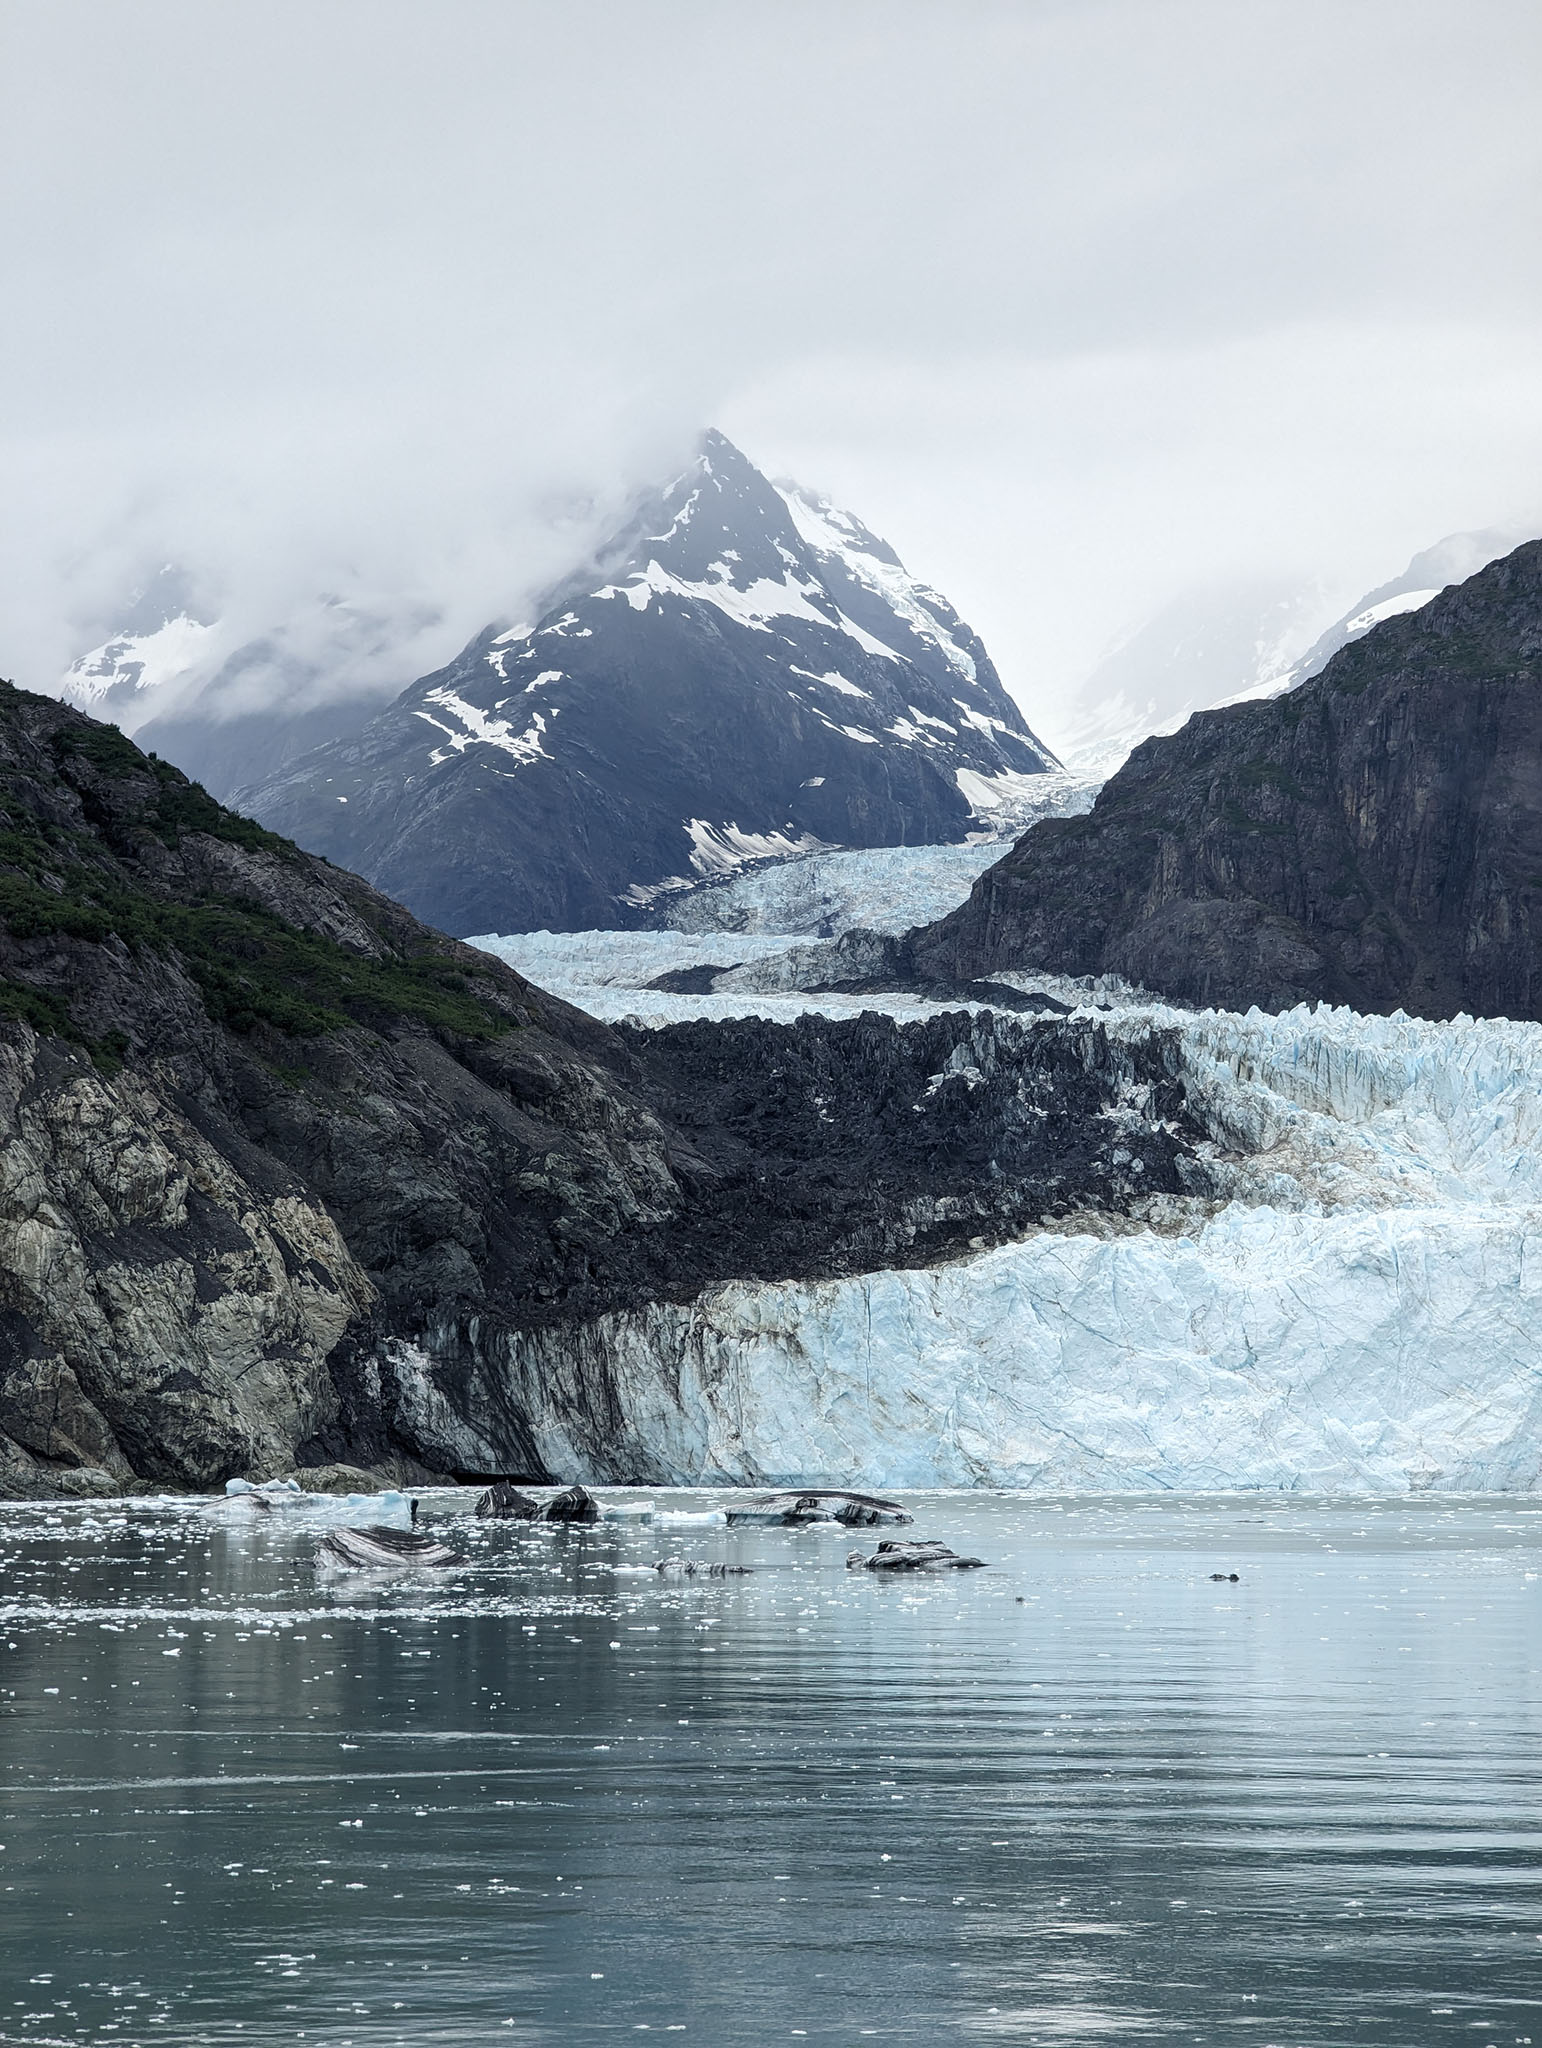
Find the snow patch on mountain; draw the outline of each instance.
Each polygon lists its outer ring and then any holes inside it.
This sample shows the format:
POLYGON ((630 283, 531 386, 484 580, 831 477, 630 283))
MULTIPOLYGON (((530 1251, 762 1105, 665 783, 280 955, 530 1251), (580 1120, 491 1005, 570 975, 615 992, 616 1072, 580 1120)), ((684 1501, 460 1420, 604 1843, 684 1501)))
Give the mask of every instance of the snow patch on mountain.
POLYGON ((1438 590, 1421 589, 1397 594, 1365 607, 1346 622, 1346 633, 1357 637, 1388 618, 1399 616, 1421 609, 1439 594, 1438 590))
POLYGON ((945 628, 939 613, 946 610, 946 600, 908 575, 893 550, 866 529, 861 522, 822 497, 786 480, 778 480, 775 485, 801 538, 828 562, 839 564, 852 581, 881 600, 891 614, 904 622, 916 637, 936 649, 970 686, 977 685, 977 667, 972 655, 945 628))
POLYGON ((537 711, 524 731, 516 734, 508 720, 491 717, 447 687, 426 692, 425 701, 447 712, 457 723, 451 726, 420 707, 415 715, 448 737, 448 748, 435 748, 429 758, 435 766, 474 744, 488 745, 522 763, 550 757, 541 743, 548 726, 545 716, 537 711))
POLYGON ((160 692, 204 665, 218 639, 218 629, 181 611, 149 631, 119 635, 78 658, 68 669, 58 693, 64 700, 85 711, 94 711, 111 694, 160 692))
POLYGON ((820 842, 810 835, 791 837, 782 833, 757 833, 742 831, 736 823, 713 824, 698 818, 686 821, 686 830, 691 843, 691 864, 699 876, 710 877, 732 874, 752 863, 820 849, 820 842))

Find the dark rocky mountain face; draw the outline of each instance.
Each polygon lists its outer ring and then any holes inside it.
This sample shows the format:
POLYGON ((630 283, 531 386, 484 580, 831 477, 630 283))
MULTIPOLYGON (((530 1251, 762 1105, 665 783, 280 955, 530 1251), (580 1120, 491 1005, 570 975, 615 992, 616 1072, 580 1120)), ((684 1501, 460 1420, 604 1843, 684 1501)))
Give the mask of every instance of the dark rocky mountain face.
POLYGON ((909 951, 922 974, 960 981, 1018 966, 1076 974, 1116 973, 1185 1002, 1272 1009, 1317 999, 1438 1018, 1464 1012, 1542 1018, 1542 542, 1531 542, 1409 615, 1389 619, 1337 654, 1319 677, 1281 698, 1198 714, 1175 736, 1146 741, 1106 786, 1089 816, 1035 825, 948 918, 913 935, 909 951))
POLYGON ((528 1373, 560 1371, 574 1440, 634 1470, 600 1325, 609 1312, 679 1300, 723 1279, 810 1278, 936 1258, 1081 1209, 1115 1216, 1161 1194, 1203 1186, 1165 1038, 1114 1046, 1090 1023, 1030 1026, 956 1013, 901 1027, 879 1017, 615 1032, 547 996, 489 957, 429 930, 366 884, 232 813, 116 732, 46 698, 0 686, 0 1494, 212 1483, 304 1462, 407 1460, 409 1470, 534 1470, 528 1373))
MULTIPOLYGON (((380 708, 378 695, 374 700, 344 699, 313 705, 296 704, 217 719, 201 701, 184 713, 160 715, 132 729, 137 744, 178 766, 187 775, 220 798, 257 775, 281 775, 291 763, 320 746, 352 735, 380 708)), ((226 665, 227 671, 239 667, 239 656, 226 665)))
POLYGON ((912 580, 887 545, 824 502, 773 485, 716 433, 690 468, 643 508, 594 569, 560 590, 533 626, 486 630, 450 667, 422 679, 358 735, 303 756, 238 799, 265 822, 366 876, 430 921, 453 933, 613 927, 673 887, 797 848, 959 842, 1028 778, 1056 765, 1004 691, 979 640, 939 595, 912 580))

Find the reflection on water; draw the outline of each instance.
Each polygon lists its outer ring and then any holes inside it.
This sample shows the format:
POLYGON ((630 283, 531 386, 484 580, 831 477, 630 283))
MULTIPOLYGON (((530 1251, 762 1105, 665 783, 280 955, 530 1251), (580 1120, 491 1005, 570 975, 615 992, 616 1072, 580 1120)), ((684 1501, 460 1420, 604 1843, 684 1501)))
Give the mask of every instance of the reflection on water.
POLYGON ((993 1569, 891 1584, 845 1569, 845 1530, 488 1527, 447 1493, 424 1502, 469 1560, 454 1578, 369 1584, 317 1575, 313 1539, 275 1516, 260 1524, 168 1504, 0 1509, 0 2041, 45 2042, 558 2043, 667 2032, 704 2045, 824 2040, 1321 2044, 1542 2043, 1542 1695, 1538 1674, 1542 1505, 1520 1502, 1049 1501, 1025 1496, 910 1496, 918 1526, 993 1569), (754 1577, 679 1581, 634 1569, 673 1554, 752 1564, 754 1577))

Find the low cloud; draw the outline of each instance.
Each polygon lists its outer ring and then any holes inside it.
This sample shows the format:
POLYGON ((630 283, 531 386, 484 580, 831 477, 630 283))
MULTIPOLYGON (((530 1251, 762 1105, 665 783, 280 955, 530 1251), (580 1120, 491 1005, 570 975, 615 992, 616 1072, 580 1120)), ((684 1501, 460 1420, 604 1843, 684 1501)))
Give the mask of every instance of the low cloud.
POLYGON ((0 2, 7 48, 0 127, 8 183, 0 445, 0 668, 43 688, 118 621, 127 594, 166 559, 182 562, 233 645, 282 627, 321 689, 385 688, 443 660, 488 618, 518 610, 716 421, 758 460, 841 494, 974 619, 1029 712, 1048 726, 1102 646, 1181 587, 1225 576, 1302 577, 1354 595, 1446 530, 1526 519, 1542 472, 1542 278, 1516 254, 1539 245, 1540 141, 1533 100, 1542 18, 1529 0, 1257 0, 983 0, 955 10, 897 0, 727 10, 706 0, 542 8, 474 0, 440 11, 397 0, 225 0, 0 2))

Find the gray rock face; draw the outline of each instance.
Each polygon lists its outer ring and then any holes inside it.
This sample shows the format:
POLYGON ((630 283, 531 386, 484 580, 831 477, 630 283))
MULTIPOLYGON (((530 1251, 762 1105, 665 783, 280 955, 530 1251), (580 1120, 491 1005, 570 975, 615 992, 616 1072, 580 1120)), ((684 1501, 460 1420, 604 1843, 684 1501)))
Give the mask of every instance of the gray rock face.
POLYGON ((135 1478, 163 1484, 213 1484, 235 1471, 280 1469, 292 1462, 294 1446, 323 1428, 338 1408, 325 1361, 352 1321, 367 1314, 376 1295, 323 1206, 300 1190, 249 1181, 177 1104, 135 1075, 111 1079, 26 1031, 0 1049, 0 1357, 0 1486, 10 1491, 117 1491, 135 1478))
POLYGON ((361 884, 232 817, 108 728, 8 687, 0 690, 0 1489, 8 1493, 101 1492, 136 1484, 213 1486, 234 1474, 288 1470, 302 1446, 315 1463, 416 1453, 377 1409, 364 1431, 344 1427, 345 1391, 389 1358, 394 1332, 419 1327, 425 1302, 483 1304, 493 1269, 517 1273, 536 1318, 606 1236, 664 1217, 680 1201, 657 1120, 623 1078, 628 1061, 607 1035, 490 961, 439 939, 361 884))
POLYGON ((1145 741, 1106 786, 1088 817, 1036 824, 950 916, 911 935, 907 952, 920 976, 951 983, 1013 968, 1119 976, 1185 1002, 1273 1010, 1316 999, 1437 1019, 1460 1013, 1542 1018, 1542 542, 1531 542, 1407 616, 1390 618, 1335 655, 1321 675, 1281 698, 1198 714, 1175 736, 1145 741))

